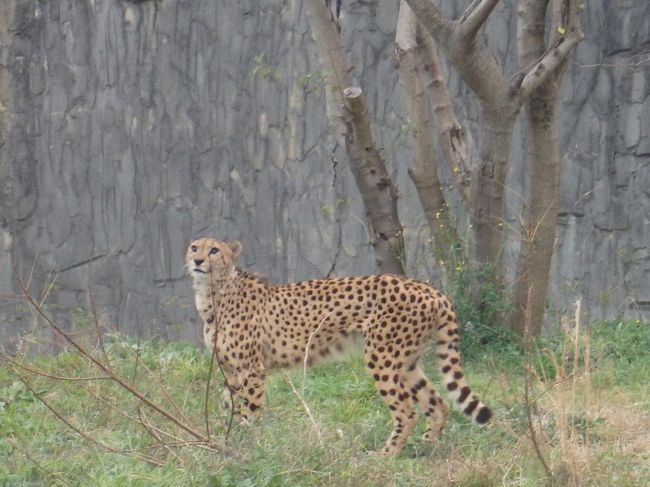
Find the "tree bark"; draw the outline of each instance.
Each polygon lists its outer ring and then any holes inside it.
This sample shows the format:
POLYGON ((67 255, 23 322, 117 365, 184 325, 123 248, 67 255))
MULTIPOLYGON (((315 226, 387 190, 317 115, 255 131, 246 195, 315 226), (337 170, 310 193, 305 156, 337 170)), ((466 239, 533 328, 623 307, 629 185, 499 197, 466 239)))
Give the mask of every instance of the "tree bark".
MULTIPOLYGON (((535 178, 552 187, 539 186, 531 197, 526 218, 537 218, 538 227, 545 236, 537 244, 546 246, 543 252, 523 242, 520 263, 528 262, 538 270, 539 274, 534 285, 544 287, 544 293, 536 286, 535 301, 528 312, 543 313, 543 301, 546 287, 556 221, 557 198, 554 192, 550 204, 540 204, 547 190, 552 190, 557 186, 558 170, 552 156, 557 148, 557 134, 554 102, 562 69, 571 50, 583 38, 577 23, 578 5, 574 0, 553 0, 553 30, 549 47, 544 49, 544 14, 549 0, 522 0, 518 13, 522 19, 523 30, 530 29, 533 36, 519 46, 526 53, 521 71, 508 82, 504 77, 498 62, 478 33, 499 0, 479 0, 472 2, 460 19, 453 21, 446 18, 430 0, 406 0, 415 12, 422 26, 426 29, 479 99, 481 109, 478 165, 472 174, 470 190, 470 218, 472 225, 473 267, 480 269, 488 265, 494 266, 493 281, 500 286, 502 274, 499 257, 502 246, 502 223, 501 219, 510 147, 515 120, 523 103, 527 104, 529 130, 534 161, 550 156, 546 170, 550 172, 548 178, 543 172, 535 173, 535 178), (547 217, 551 209, 555 216, 547 217), (540 207, 546 212, 542 218, 540 207)), ((518 289, 516 294, 519 301, 527 294, 518 289)), ((513 315, 512 325, 520 321, 520 316, 513 315)), ((519 305, 517 313, 526 309, 519 305)))
POLYGON ((479 99, 481 109, 479 147, 479 159, 472 171, 469 192, 469 207, 472 229, 470 241, 471 266, 479 270, 489 265, 500 275, 498 264, 502 240, 502 230, 501 219, 508 160, 513 127, 520 106, 516 94, 509 87, 502 74, 501 67, 482 38, 476 35, 496 4, 496 0, 485 0, 479 3, 474 2, 459 20, 455 21, 445 18, 430 0, 406 0, 416 13, 420 24, 431 36, 479 99))
POLYGON ((436 170, 442 163, 436 156, 434 148, 434 130, 431 123, 432 114, 429 102, 423 89, 417 69, 423 48, 416 42, 417 19, 408 5, 402 0, 400 7, 396 33, 396 68, 405 101, 407 113, 413 124, 411 132, 412 140, 412 164, 409 170, 409 174, 416 188, 419 200, 433 238, 435 258, 445 276, 448 264, 452 261, 452 247, 459 243, 455 225, 451 220, 448 206, 436 170))
POLYGON ((516 114, 509 107, 504 110, 494 109, 481 105, 479 136, 480 143, 478 167, 473 171, 470 188, 470 197, 469 208, 470 214, 473 267, 479 270, 492 265, 494 279, 499 285, 502 273, 499 267, 499 258, 502 248, 502 231, 503 227, 502 216, 505 187, 509 156, 516 114))
MULTIPOLYGON (((526 136, 528 141, 527 162, 529 169, 529 191, 521 213, 522 229, 521 247, 518 258, 512 310, 508 318, 509 327, 522 335, 528 327, 528 333, 536 335, 540 333, 543 320, 550 268, 555 241, 560 185, 561 159, 557 123, 557 97, 567 58, 554 69, 555 73, 532 91, 525 104, 526 136)), ((518 40, 521 66, 532 65, 543 56, 546 49, 545 32, 547 0, 521 0, 517 11, 520 18, 518 25, 518 40)), ((557 29, 566 31, 571 35, 581 36, 577 14, 577 5, 573 0, 554 2, 551 44, 557 44, 562 36, 557 29)))
POLYGON ((328 78, 329 92, 331 97, 329 105, 330 121, 335 129, 343 128, 346 151, 352 172, 362 197, 374 239, 373 243, 375 250, 376 264, 380 272, 404 275, 404 250, 402 229, 397 210, 398 192, 389 175, 382 157, 376 148, 373 140, 365 101, 359 88, 353 87, 349 75, 349 66, 345 58, 341 39, 331 13, 325 2, 318 0, 310 0, 304 3, 314 39, 319 51, 319 59, 324 70, 334 72, 334 79, 328 78))
POLYGON ((421 36, 422 48, 417 50, 418 64, 422 67, 421 71, 433 106, 433 116, 434 124, 437 130, 438 140, 444 153, 457 190, 458 190, 466 207, 469 200, 469 186, 471 178, 471 173, 467 153, 465 134, 464 129, 457 120, 443 74, 436 47, 431 36, 424 31, 421 36))
POLYGON ((383 159, 375 147, 372 137, 364 99, 360 88, 348 87, 343 92, 346 104, 343 118, 345 125, 345 143, 351 169, 362 196, 375 238, 374 243, 377 267, 381 272, 404 275, 404 251, 402 230, 397 211, 398 191, 387 172, 383 159))

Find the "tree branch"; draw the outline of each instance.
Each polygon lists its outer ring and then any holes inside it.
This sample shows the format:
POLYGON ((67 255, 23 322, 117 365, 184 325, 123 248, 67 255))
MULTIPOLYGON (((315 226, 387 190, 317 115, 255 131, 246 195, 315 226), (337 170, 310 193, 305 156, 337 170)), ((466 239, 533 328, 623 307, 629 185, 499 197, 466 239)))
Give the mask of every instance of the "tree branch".
POLYGON ((572 49, 583 39, 584 35, 579 29, 570 35, 559 39, 557 43, 547 51, 541 59, 520 76, 515 79, 515 83, 514 90, 520 100, 524 100, 528 98, 533 91, 548 79, 554 71, 564 63, 572 49))
POLYGON ((304 3, 315 42, 319 52, 319 60, 324 69, 335 72, 334 85, 328 80, 328 91, 334 101, 330 118, 333 128, 339 129, 342 120, 346 152, 356 184, 360 191, 367 215, 372 225, 376 262, 380 272, 404 275, 403 253, 404 249, 402 234, 402 228, 397 210, 398 191, 391 179, 382 156, 373 139, 367 108, 361 89, 353 86, 350 79, 348 65, 340 36, 332 19, 331 13, 324 2, 317 0, 311 0, 304 3))
POLYGON ((348 87, 343 90, 345 108, 342 115, 345 125, 345 144, 351 170, 361 194, 367 213, 373 228, 376 264, 380 272, 405 275, 404 256, 404 248, 402 228, 397 211, 398 190, 389 175, 380 152, 376 149, 371 131, 362 90, 357 87, 348 87))
MULTIPOLYGON (((432 36, 436 43, 443 51, 446 57, 477 96, 482 104, 486 104, 493 109, 508 110, 515 113, 519 108, 513 101, 498 61, 482 38, 465 37, 461 21, 452 21, 445 17, 430 0, 405 0, 416 14, 421 26, 432 36)), ((486 2, 470 8, 467 20, 470 31, 484 17, 490 14, 492 0, 483 0, 486 2)))
MULTIPOLYGON (((438 168, 444 164, 434 148, 434 128, 431 123, 432 115, 431 106, 423 89, 417 67, 424 64, 422 53, 423 47, 417 43, 416 34, 418 25, 416 16, 406 2, 401 0, 396 32, 396 68, 409 119, 412 123, 409 131, 413 141, 412 148, 412 163, 408 173, 414 184, 430 231, 433 236, 435 257, 444 272, 451 261, 451 248, 459 243, 455 226, 450 218, 448 206, 438 176, 438 168)), ((439 122, 437 130, 442 131, 442 126, 439 122)))
POLYGON ((423 67, 421 73, 425 80, 433 106, 434 123, 437 129, 439 140, 456 187, 460 194, 464 203, 468 204, 469 198, 470 170, 467 153, 465 134, 454 112, 452 102, 446 84, 435 44, 431 36, 424 32, 422 36, 423 49, 418 51, 419 65, 423 67))
POLYGON ((478 32, 485 23, 499 1, 500 0, 475 0, 466 10, 460 19, 458 24, 458 28, 462 37, 468 41, 473 41, 478 32))
POLYGON ((399 64, 400 58, 400 52, 406 52, 417 48, 416 32, 418 21, 412 10, 408 5, 405 0, 401 0, 399 10, 396 31, 395 45, 397 51, 397 61, 399 64))
POLYGON ((429 0, 406 0, 413 11, 416 12, 418 20, 430 33, 440 45, 445 45, 448 49, 454 29, 454 22, 443 15, 441 11, 429 0))

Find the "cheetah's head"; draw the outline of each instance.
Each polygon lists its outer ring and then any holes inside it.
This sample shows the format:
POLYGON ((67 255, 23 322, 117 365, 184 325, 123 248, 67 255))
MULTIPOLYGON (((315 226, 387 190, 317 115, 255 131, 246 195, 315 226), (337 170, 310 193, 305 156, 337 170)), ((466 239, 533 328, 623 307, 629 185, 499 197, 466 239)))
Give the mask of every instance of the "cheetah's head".
POLYGON ((186 257, 186 266, 191 276, 196 280, 207 278, 222 280, 228 278, 234 268, 234 263, 241 251, 242 247, 240 241, 224 242, 209 238, 200 238, 191 242, 187 250, 186 257))

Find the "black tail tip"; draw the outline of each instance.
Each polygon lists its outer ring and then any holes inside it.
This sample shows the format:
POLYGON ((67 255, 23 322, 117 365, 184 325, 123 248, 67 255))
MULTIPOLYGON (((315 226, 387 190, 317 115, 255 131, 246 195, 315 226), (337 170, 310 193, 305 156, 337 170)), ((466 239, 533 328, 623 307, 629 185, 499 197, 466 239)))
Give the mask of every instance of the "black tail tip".
POLYGON ((479 411, 476 417, 476 422, 480 424, 484 424, 488 422, 491 418, 492 414, 489 408, 485 406, 483 406, 479 411))

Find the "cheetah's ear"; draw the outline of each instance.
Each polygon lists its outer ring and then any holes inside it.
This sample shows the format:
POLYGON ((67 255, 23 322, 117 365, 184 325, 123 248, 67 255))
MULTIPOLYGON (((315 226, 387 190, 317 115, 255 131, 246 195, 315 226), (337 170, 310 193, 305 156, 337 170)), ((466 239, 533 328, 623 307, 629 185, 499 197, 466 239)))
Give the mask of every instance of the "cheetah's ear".
POLYGON ((238 241, 232 241, 227 244, 232 252, 234 258, 238 257, 241 253, 242 247, 241 243, 238 241))

